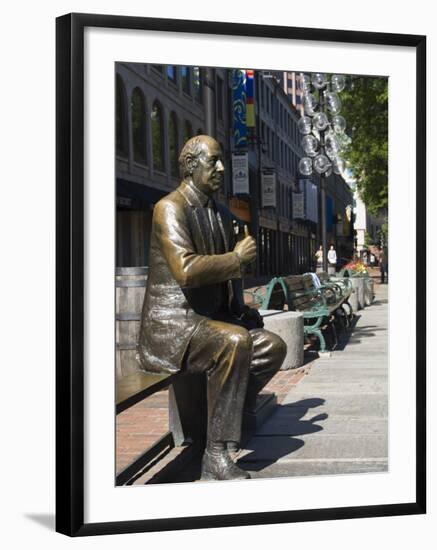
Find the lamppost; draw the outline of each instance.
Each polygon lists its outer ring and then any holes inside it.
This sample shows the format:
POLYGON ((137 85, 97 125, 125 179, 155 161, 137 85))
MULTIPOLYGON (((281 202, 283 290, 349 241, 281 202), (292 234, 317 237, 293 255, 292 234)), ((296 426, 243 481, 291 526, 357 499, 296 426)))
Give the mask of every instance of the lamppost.
POLYGON ((298 122, 299 131, 303 135, 301 143, 306 156, 299 161, 299 170, 302 175, 308 176, 315 172, 320 175, 321 211, 321 233, 323 252, 323 270, 327 272, 327 245, 326 222, 326 179, 331 173, 342 174, 344 167, 344 162, 340 155, 343 148, 350 142, 350 138, 345 134, 346 120, 339 114, 341 110, 341 100, 338 94, 345 88, 345 77, 341 75, 333 75, 330 80, 322 73, 314 73, 310 75, 301 73, 301 79, 304 95, 304 114, 298 122))

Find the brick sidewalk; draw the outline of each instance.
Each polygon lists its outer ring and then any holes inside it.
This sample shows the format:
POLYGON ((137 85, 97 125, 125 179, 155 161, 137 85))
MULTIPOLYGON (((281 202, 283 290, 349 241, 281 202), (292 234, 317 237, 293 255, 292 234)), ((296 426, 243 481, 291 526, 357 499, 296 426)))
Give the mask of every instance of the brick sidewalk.
MULTIPOLYGON (((122 470, 169 430, 168 411, 168 390, 163 390, 142 401, 119 414, 116 418, 116 469, 118 473, 122 470)), ((295 387, 311 368, 312 361, 307 359, 307 363, 298 369, 278 372, 265 388, 265 391, 275 392, 280 404, 291 389, 295 387)))

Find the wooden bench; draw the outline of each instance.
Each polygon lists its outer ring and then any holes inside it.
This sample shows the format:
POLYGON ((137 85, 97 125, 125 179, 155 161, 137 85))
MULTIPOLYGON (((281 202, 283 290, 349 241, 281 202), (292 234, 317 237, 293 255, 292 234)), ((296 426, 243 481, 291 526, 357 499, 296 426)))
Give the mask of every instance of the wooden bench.
POLYGON ((119 414, 143 400, 164 389, 169 389, 169 430, 164 434, 129 465, 116 475, 116 485, 122 485, 131 484, 155 462, 169 453, 177 447, 181 448, 176 460, 172 463, 168 463, 164 469, 154 476, 152 482, 163 482, 167 480, 202 452, 205 444, 206 432, 206 380, 204 375, 193 375, 184 373, 156 375, 139 371, 123 377, 116 382, 116 413, 119 414))

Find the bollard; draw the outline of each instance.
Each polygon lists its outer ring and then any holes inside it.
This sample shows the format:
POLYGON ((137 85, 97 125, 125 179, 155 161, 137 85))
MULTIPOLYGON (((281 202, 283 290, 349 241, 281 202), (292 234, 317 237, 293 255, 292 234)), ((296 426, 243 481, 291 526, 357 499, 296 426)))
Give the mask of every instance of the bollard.
POLYGON ((304 329, 303 314, 299 312, 295 312, 287 311, 283 312, 275 310, 260 310, 264 323, 264 328, 278 335, 283 339, 287 346, 287 354, 282 365, 281 370, 287 370, 297 368, 303 365, 304 355, 304 329))

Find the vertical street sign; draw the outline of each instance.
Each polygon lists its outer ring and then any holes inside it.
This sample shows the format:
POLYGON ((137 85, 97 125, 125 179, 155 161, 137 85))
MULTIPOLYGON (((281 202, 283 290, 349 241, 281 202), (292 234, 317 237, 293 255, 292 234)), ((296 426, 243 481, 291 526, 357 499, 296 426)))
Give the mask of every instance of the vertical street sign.
POLYGON ((276 174, 274 173, 263 172, 261 177, 262 197, 262 207, 276 207, 276 174))
POLYGON ((249 175, 248 152, 238 152, 232 154, 232 171, 233 193, 234 195, 241 194, 249 194, 249 175))

